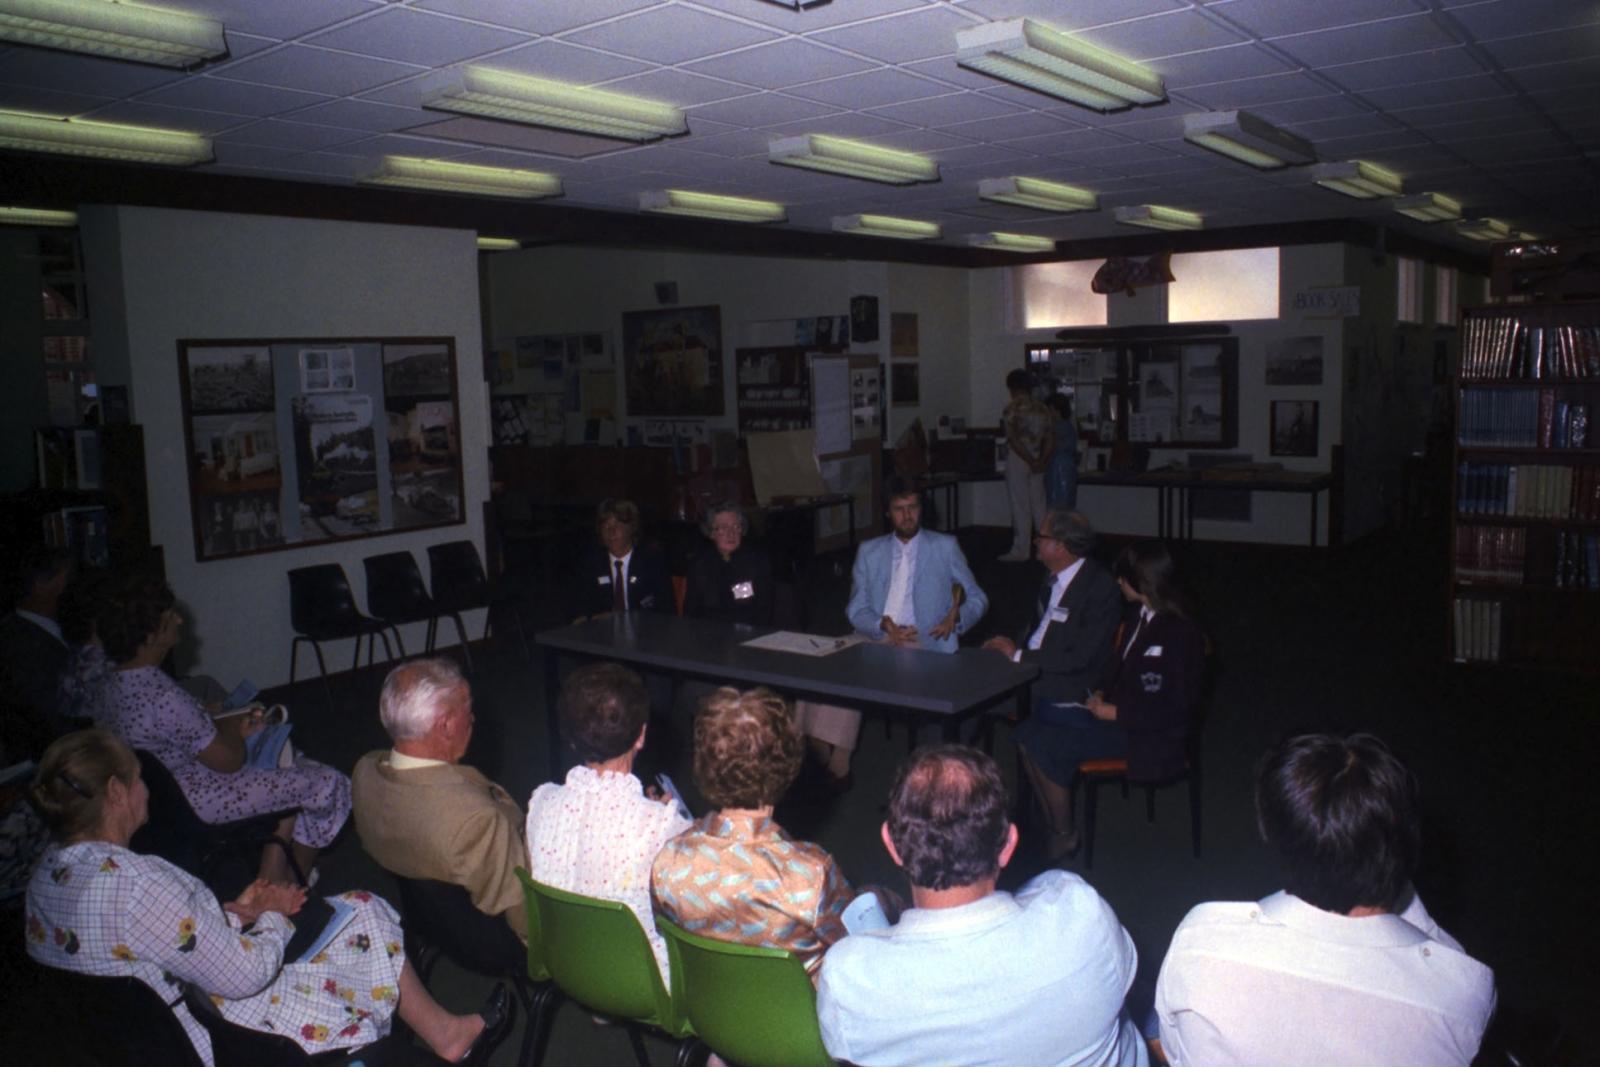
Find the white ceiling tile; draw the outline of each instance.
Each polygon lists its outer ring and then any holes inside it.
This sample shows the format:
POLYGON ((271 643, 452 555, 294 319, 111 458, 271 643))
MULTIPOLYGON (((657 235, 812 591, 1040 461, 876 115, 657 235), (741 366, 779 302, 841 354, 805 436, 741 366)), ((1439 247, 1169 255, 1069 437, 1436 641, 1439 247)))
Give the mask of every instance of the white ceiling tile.
POLYGON ((1361 59, 1374 59, 1450 47, 1458 44, 1430 15, 1417 14, 1356 25, 1274 38, 1272 43, 1306 64, 1317 67, 1361 59))
POLYGON ((143 94, 138 98, 144 102, 262 117, 274 115, 327 101, 328 96, 289 89, 236 82, 200 76, 143 94))
MULTIPOLYGON (((1396 129, 1396 125, 1375 113, 1358 113, 1303 122, 1294 125, 1292 132, 1317 144, 1331 139, 1384 132, 1396 129)), ((1282 121, 1268 119, 1282 125, 1282 121)))
POLYGON ((1007 147, 1038 155, 1075 157, 1086 150, 1122 146, 1132 143, 1126 138, 1098 130, 1084 129, 1084 130, 1060 132, 1012 140, 1007 143, 1007 147))
POLYGON ((672 68, 659 68, 654 70, 601 84, 605 90, 631 95, 684 107, 713 102, 751 94, 750 88, 672 68))
POLYGON ((951 124, 939 127, 941 132, 980 141, 1003 142, 1028 137, 1065 132, 1069 127, 1061 119, 1038 112, 1023 112, 1014 114, 968 122, 951 124))
POLYGON ((975 12, 993 20, 1022 16, 1034 18, 1065 30, 1074 30, 1132 19, 1147 15, 1168 12, 1186 5, 1178 0, 1076 0, 1069 4, 1056 0, 973 0, 962 5, 964 10, 975 12))
POLYGON ((327 152, 308 152, 295 155, 286 162, 297 172, 353 180, 373 170, 376 162, 363 156, 356 156, 327 152))
POLYGON ((484 67, 588 86, 652 69, 646 64, 632 59, 607 54, 550 39, 544 40, 499 54, 481 63, 484 67))
POLYGON ((208 135, 252 122, 252 118, 235 114, 163 106, 139 101, 118 101, 93 111, 88 117, 94 121, 134 125, 208 135))
POLYGON ((951 91, 948 85, 891 68, 880 68, 862 73, 795 86, 788 90, 789 94, 836 106, 868 108, 946 94, 951 91))
POLYGON ((907 129, 905 125, 871 115, 852 113, 838 113, 770 126, 767 131, 774 136, 785 136, 814 133, 854 138, 871 139, 881 135, 901 132, 907 129))
POLYGON ((967 92, 898 104, 871 110, 871 114, 896 121, 920 126, 939 126, 963 122, 1018 114, 1021 109, 985 95, 967 92))
POLYGON ((1238 80, 1186 89, 1183 96, 1213 110, 1228 110, 1284 101, 1329 96, 1331 92, 1324 84, 1303 73, 1296 72, 1238 80))
POLYGON ((428 66, 438 66, 461 61, 526 42, 529 38, 527 34, 473 23, 400 7, 391 7, 371 17, 308 37, 306 43, 357 54, 428 66))
POLYGON ((216 70, 219 66, 233 60, 238 60, 282 43, 274 38, 235 32, 230 29, 225 32, 225 42, 229 53, 225 59, 206 64, 203 69, 208 72, 216 70))
POLYGON ((4 110, 63 117, 79 117, 96 109, 118 102, 115 98, 64 92, 51 89, 0 83, 0 110, 4 110))
POLYGON ((345 20, 375 11, 377 5, 371 0, 249 0, 205 0, 205 4, 179 3, 171 6, 203 10, 204 14, 221 21, 227 31, 239 31, 282 40, 290 40, 337 24, 345 20))
POLYGON ((338 99, 294 112, 293 119, 299 122, 308 122, 378 133, 394 131, 416 125, 425 119, 413 109, 354 99, 338 99))
POLYGON ((195 77, 174 70, 41 49, 17 48, 5 54, 0 80, 8 84, 102 97, 121 97, 195 77))
MULTIPOLYGON (((949 84, 953 87, 979 90, 1007 86, 1005 82, 958 65, 953 50, 951 54, 904 65, 902 69, 949 84)), ((1050 99, 1039 94, 1032 94, 1038 99, 1050 99)))
POLYGON ((1319 3, 1302 0, 1229 0, 1209 6, 1208 12, 1235 23, 1260 37, 1267 38, 1350 25, 1382 19, 1415 14, 1419 5, 1413 0, 1339 0, 1333 3, 1319 3))
POLYGON ((580 26, 625 14, 658 4, 660 0, 497 0, 417 0, 412 6, 420 9, 455 15, 513 29, 542 34, 557 34, 580 26))
POLYGON ((1449 14, 1481 41, 1560 29, 1591 25, 1600 20, 1600 7, 1589 3, 1575 3, 1571 0, 1481 0, 1453 9, 1449 14))
MULTIPOLYGON (((1569 60, 1586 60, 1592 63, 1600 63, 1600 21, 1583 27, 1510 37, 1486 43, 1482 46, 1487 53, 1504 67, 1513 70, 1519 68, 1569 60)), ((1600 13, 1600 5, 1596 5, 1596 11, 1600 13)))
POLYGON ((1289 65, 1268 50, 1255 44, 1239 44, 1162 58, 1146 63, 1149 68, 1162 76, 1169 91, 1195 85, 1208 84, 1282 72, 1289 69, 1289 65))
POLYGON ((454 141, 396 134, 377 134, 365 140, 353 141, 341 147, 342 153, 366 155, 375 160, 381 155, 397 155, 422 158, 454 158, 472 151, 474 146, 454 141))
POLYGON ((687 70, 760 88, 777 89, 866 70, 871 66, 864 60, 797 38, 786 39, 733 52, 685 65, 687 70))
POLYGON ((458 141, 469 147, 489 146, 541 153, 552 156, 577 158, 613 153, 633 147, 633 143, 551 129, 475 118, 459 117, 417 125, 408 131, 412 135, 434 137, 458 141))
POLYGON ((908 63, 955 52, 955 35, 958 30, 971 28, 982 21, 946 7, 926 7, 902 14, 813 34, 812 38, 875 60, 896 64, 908 63))
POLYGON ((1465 47, 1454 47, 1416 54, 1357 62, 1323 68, 1322 73, 1346 90, 1359 93, 1392 86, 1470 76, 1484 71, 1483 64, 1465 47))
MULTIPOLYGON (((1516 97, 1506 96, 1501 98, 1479 99, 1464 105, 1450 104, 1434 104, 1411 108, 1391 108, 1388 113, 1395 119, 1415 128, 1430 130, 1435 127, 1490 121, 1504 117, 1518 117, 1525 120, 1532 114, 1528 102, 1516 97)), ((1592 98, 1585 94, 1586 100, 1592 103, 1592 98)))
POLYGON ((1391 109, 1443 105, 1457 106, 1469 112, 1473 101, 1488 98, 1505 97, 1506 90, 1502 83, 1493 76, 1485 74, 1367 91, 1363 96, 1376 107, 1391 109))
POLYGON ((299 45, 288 46, 230 66, 216 78, 280 87, 287 87, 340 96, 369 90, 385 83, 419 73, 418 66, 299 45))
POLYGON ((238 126, 216 138, 220 141, 277 148, 295 152, 314 151, 365 138, 365 134, 360 131, 273 119, 266 119, 238 126))
POLYGON ((1132 60, 1147 60, 1159 57, 1220 48, 1246 42, 1243 35, 1194 10, 1183 10, 1148 16, 1085 31, 1078 35, 1083 39, 1132 60))
POLYGON ((935 154, 940 150, 972 146, 972 141, 956 137, 935 130, 906 128, 902 130, 879 134, 873 138, 873 143, 887 147, 930 155, 935 154))
POLYGON ((1320 139, 1316 142, 1319 156, 1326 160, 1358 158, 1381 164, 1386 153, 1395 149, 1429 143, 1422 133, 1401 129, 1383 131, 1349 136, 1320 139))
POLYGON ((216 166, 222 166, 255 170, 281 170, 288 169, 287 161, 290 154, 275 148, 218 141, 213 143, 213 152, 216 166))
POLYGON ((691 117, 702 115, 715 121, 750 127, 762 127, 787 122, 835 114, 839 109, 778 93, 765 92, 697 107, 690 111, 691 117))
POLYGON ((753 2, 749 0, 694 0, 700 6, 715 9, 768 25, 787 33, 802 34, 840 24, 925 6, 937 0, 845 0, 798 12, 780 5, 753 2))
POLYGON ((564 39, 656 63, 677 64, 775 38, 776 32, 689 8, 672 8, 663 6, 596 26, 569 32, 564 39))
POLYGON ((1591 58, 1519 68, 1508 75, 1526 92, 1537 92, 1578 86, 1600 84, 1600 63, 1591 58))
POLYGON ((700 120, 697 116, 691 119, 691 137, 685 147, 690 150, 709 153, 728 158, 737 158, 759 156, 765 157, 771 135, 763 130, 750 130, 740 129, 704 136, 695 131, 700 120))

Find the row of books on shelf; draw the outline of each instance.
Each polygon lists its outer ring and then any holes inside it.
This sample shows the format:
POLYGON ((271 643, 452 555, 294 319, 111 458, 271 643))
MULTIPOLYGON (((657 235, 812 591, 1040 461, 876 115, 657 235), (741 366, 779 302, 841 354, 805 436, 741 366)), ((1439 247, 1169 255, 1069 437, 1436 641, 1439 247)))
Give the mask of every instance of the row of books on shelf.
POLYGON ((1568 589, 1600 590, 1600 534, 1587 534, 1574 531, 1539 531, 1531 539, 1527 527, 1460 525, 1455 530, 1454 563, 1456 580, 1471 583, 1541 586, 1568 589))
POLYGON ((1458 513, 1600 522, 1600 466, 1473 463, 1465 460, 1458 465, 1456 495, 1458 513))
POLYGON ((1457 439, 1461 445, 1488 447, 1584 448, 1588 445, 1589 407, 1587 402, 1561 397, 1553 389, 1495 390, 1464 388, 1461 392, 1457 439))
POLYGON ((102 505, 65 507, 43 516, 43 535, 45 543, 51 547, 65 549, 81 564, 92 567, 105 567, 110 565, 110 533, 108 509, 102 505))
POLYGON ((1472 317, 1467 320, 1463 347, 1461 376, 1465 379, 1510 378, 1600 378, 1600 326, 1532 326, 1515 316, 1472 317))
POLYGON ((1457 597, 1453 602, 1453 631, 1454 657, 1456 661, 1498 662, 1501 658, 1503 646, 1503 607, 1500 601, 1457 597))

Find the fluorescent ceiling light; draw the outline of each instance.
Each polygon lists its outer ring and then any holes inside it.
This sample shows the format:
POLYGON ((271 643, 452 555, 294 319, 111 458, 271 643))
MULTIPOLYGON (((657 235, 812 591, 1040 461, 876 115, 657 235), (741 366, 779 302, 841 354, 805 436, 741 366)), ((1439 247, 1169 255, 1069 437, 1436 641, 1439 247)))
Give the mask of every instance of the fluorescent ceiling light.
POLYGON ((501 237, 485 236, 479 235, 476 240, 476 245, 479 251, 501 251, 520 250, 521 242, 517 239, 501 237))
POLYGON ((1311 142, 1274 126, 1247 112, 1236 110, 1190 114, 1183 117, 1184 135, 1186 140, 1244 163, 1263 169, 1276 169, 1286 165, 1312 163, 1317 158, 1311 142))
POLYGON ((1000 232, 986 233, 969 235, 969 242, 972 246, 997 250, 1026 253, 1054 252, 1056 242, 1047 237, 1000 232))
POLYGON ((1098 195, 1082 188, 1035 178, 1016 176, 981 180, 979 184, 979 197, 986 200, 1012 204, 1059 213, 1098 209, 1098 195))
POLYGON ((1317 184, 1345 195, 1361 199, 1399 196, 1403 191, 1403 179, 1397 174, 1374 164, 1358 160, 1320 164, 1311 169, 1311 178, 1317 184))
POLYGON ((1486 217, 1459 221, 1456 227, 1458 233, 1473 240, 1488 241, 1507 240, 1511 238, 1511 231, 1509 225, 1501 220, 1486 217))
POLYGON ((833 230, 861 235, 913 240, 938 239, 942 232, 940 226, 934 223, 890 216, 868 214, 848 215, 833 218, 833 230))
POLYGON ((459 82, 424 100, 424 108, 457 112, 523 124, 558 128, 613 138, 644 142, 688 132, 683 110, 665 103, 497 70, 469 67, 462 71, 459 82))
POLYGON ((767 223, 787 221, 786 211, 783 205, 770 201, 679 190, 644 191, 640 195, 640 206, 642 210, 660 213, 742 222, 767 223))
POLYGON ((210 162, 213 158, 210 139, 196 134, 142 127, 107 124, 10 112, 0 112, 0 147, 26 151, 182 166, 210 162))
POLYGON ((1096 110, 1107 111, 1166 100, 1163 79, 1138 64, 1030 19, 1014 18, 956 31, 957 61, 961 66, 1096 110))
POLYGON ((1191 230, 1203 228, 1203 217, 1197 213, 1175 208, 1156 205, 1140 205, 1115 208, 1114 219, 1119 223, 1163 230, 1191 230))
POLYGON ((814 134, 774 139, 769 142, 769 162, 893 184, 908 184, 940 180, 937 163, 920 155, 827 135, 814 134))
POLYGON ((0 210, 0 224, 37 227, 72 227, 78 224, 76 212, 13 206, 2 206, 0 210))
POLYGON ((179 68, 185 68, 228 53, 221 23, 213 19, 181 12, 105 0, 0 0, 0 40, 179 68))
POLYGON ((361 183, 524 199, 533 199, 560 196, 564 190, 558 176, 534 171, 493 167, 411 157, 385 156, 377 170, 360 179, 361 183))
POLYGON ((1453 198, 1438 193, 1423 193, 1396 199, 1391 205, 1395 211, 1422 222, 1435 222, 1455 220, 1461 218, 1462 211, 1461 204, 1453 198))

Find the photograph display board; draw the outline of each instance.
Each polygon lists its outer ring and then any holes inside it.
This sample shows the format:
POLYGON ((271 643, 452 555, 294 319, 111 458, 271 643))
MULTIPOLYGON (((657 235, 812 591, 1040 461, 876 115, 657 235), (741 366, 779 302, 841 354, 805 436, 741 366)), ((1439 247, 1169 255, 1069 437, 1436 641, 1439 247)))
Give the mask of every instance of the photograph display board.
POLYGON ((462 468, 453 338, 183 340, 178 345, 196 559, 201 561, 464 521, 462 468))

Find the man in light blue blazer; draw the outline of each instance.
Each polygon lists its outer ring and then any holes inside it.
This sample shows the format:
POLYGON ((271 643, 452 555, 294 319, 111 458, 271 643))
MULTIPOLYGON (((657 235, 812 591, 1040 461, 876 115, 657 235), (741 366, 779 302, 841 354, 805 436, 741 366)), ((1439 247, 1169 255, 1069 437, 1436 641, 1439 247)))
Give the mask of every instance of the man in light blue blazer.
POLYGON ((956 651, 959 636, 972 628, 985 614, 989 601, 975 580, 955 536, 920 528, 921 506, 919 489, 908 480, 898 478, 890 480, 888 506, 893 532, 865 542, 859 547, 852 573, 852 589, 847 611, 851 623, 860 634, 899 646, 924 648, 948 653, 956 651))

